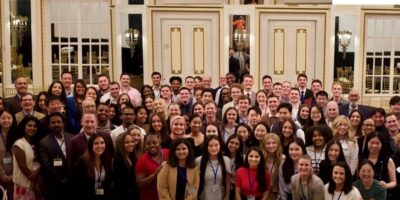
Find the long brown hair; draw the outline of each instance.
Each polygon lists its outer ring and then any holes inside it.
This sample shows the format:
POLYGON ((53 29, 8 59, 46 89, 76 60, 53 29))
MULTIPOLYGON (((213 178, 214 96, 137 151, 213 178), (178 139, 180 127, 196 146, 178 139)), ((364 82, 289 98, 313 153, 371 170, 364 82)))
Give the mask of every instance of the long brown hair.
POLYGON ((102 138, 105 144, 105 149, 102 155, 100 156, 101 166, 103 166, 105 170, 106 174, 110 175, 111 171, 112 159, 107 149, 107 145, 106 140, 104 136, 98 133, 94 133, 89 139, 88 144, 88 152, 89 156, 85 161, 86 169, 87 173, 90 177, 95 178, 95 154, 93 150, 94 140, 100 137, 102 138))

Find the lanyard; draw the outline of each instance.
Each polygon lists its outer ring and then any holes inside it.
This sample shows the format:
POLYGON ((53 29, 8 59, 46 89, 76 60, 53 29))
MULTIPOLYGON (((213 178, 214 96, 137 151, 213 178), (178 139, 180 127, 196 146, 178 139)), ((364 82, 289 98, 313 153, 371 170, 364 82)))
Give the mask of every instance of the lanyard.
POLYGON ((95 167, 95 171, 98 177, 97 178, 97 188, 101 188, 102 184, 102 180, 100 179, 102 179, 102 175, 103 169, 102 165, 100 165, 100 172, 97 172, 97 170, 95 167))
POLYGON ((179 174, 188 184, 187 176, 185 172, 185 168, 181 169, 182 168, 177 167, 179 174))
POLYGON ((251 181, 250 168, 248 168, 248 180, 250 189, 252 192, 254 184, 256 180, 257 174, 256 175, 253 180, 254 181, 251 181))
POLYGON ((300 199, 302 200, 306 200, 307 199, 304 191, 303 184, 301 180, 301 176, 300 178, 300 182, 301 192, 302 194, 300 199))
POLYGON ((323 150, 320 152, 318 157, 317 159, 317 155, 316 148, 314 148, 314 157, 316 162, 314 164, 314 169, 317 169, 321 159, 320 159, 323 153, 323 150))
POLYGON ((270 174, 271 176, 274 168, 275 158, 275 157, 274 158, 271 169, 270 170, 270 174))
POLYGON ((62 152, 62 148, 64 144, 64 141, 66 140, 62 139, 61 142, 62 140, 61 144, 59 144, 55 136, 51 137, 53 138, 53 142, 55 147, 56 148, 58 153, 58 157, 62 157, 59 155, 64 155, 63 150, 62 152))
POLYGON ((211 166, 213 172, 214 178, 214 184, 216 184, 217 180, 217 175, 219 167, 219 160, 216 168, 215 170, 210 160, 208 161, 210 166, 211 166))
MULTIPOLYGON (((344 191, 341 191, 339 197, 338 196, 337 200, 340 200, 341 196, 343 192, 344 191)), ((334 194, 333 192, 332 199, 333 200, 334 194)))

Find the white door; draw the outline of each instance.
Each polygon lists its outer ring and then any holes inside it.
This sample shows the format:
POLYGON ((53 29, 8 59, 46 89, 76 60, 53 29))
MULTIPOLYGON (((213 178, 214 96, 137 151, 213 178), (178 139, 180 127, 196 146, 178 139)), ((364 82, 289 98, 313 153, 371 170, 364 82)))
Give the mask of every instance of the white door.
POLYGON ((260 70, 260 78, 267 74, 272 76, 274 82, 288 80, 296 84, 297 75, 304 72, 309 78, 309 80, 317 78, 324 82, 324 41, 325 43, 324 34, 324 18, 318 15, 315 16, 307 14, 301 15, 266 14, 260 16, 260 70))

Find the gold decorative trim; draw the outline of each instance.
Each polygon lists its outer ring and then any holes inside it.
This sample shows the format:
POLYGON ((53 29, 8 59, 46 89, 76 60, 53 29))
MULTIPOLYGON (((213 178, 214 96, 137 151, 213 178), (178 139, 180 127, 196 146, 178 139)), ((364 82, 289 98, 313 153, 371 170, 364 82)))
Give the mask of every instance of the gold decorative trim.
POLYGON ((296 74, 306 73, 306 69, 307 53, 307 30, 304 28, 300 28, 296 30, 296 74))
MULTIPOLYGON (((154 68, 155 58, 154 54, 155 50, 154 41, 155 36, 154 29, 154 17, 155 13, 166 13, 177 12, 188 13, 201 12, 199 13, 208 12, 218 14, 218 28, 217 32, 218 36, 218 47, 219 51, 218 56, 218 66, 222 66, 223 62, 223 34, 221 30, 222 24, 221 25, 223 7, 219 6, 201 7, 194 7, 186 6, 185 8, 181 8, 164 6, 148 6, 148 10, 147 15, 149 19, 149 35, 151 35, 151 39, 149 41, 151 42, 149 52, 151 48, 151 52, 148 54, 152 56, 150 61, 152 71, 155 72, 154 68)), ((221 73, 224 73, 223 68, 224 67, 219 67, 218 74, 218 78, 221 73)))
MULTIPOLYGON (((323 59, 322 63, 324 64, 323 69, 323 75, 322 82, 325 83, 326 77, 325 78, 326 71, 326 67, 324 67, 329 65, 327 55, 329 52, 329 41, 327 37, 327 32, 329 32, 330 26, 329 28, 330 11, 331 7, 324 6, 312 7, 305 6, 303 7, 297 7, 295 11, 294 9, 289 7, 271 6, 256 6, 256 18, 258 26, 256 26, 256 47, 258 48, 257 57, 258 71, 258 75, 261 76, 261 58, 260 60, 261 45, 259 44, 261 36, 261 18, 262 14, 269 14, 273 13, 282 14, 310 14, 308 15, 321 14, 323 17, 322 21, 323 23, 324 31, 323 35, 324 41, 322 47, 324 51, 323 55, 323 59)), ((260 77, 258 81, 260 87, 262 85, 260 77)))
POLYGON ((181 28, 179 27, 171 27, 170 30, 170 47, 171 71, 172 74, 178 74, 182 73, 182 37, 181 28), (177 52, 177 56, 176 54, 177 52))
POLYGON ((204 28, 200 27, 196 27, 194 28, 193 29, 193 54, 193 68, 194 74, 204 74, 205 62, 205 47, 204 32, 204 28), (198 58, 198 53, 201 53, 201 58, 198 58), (197 40, 201 39, 200 40, 200 41, 197 40))
POLYGON ((280 75, 284 74, 284 70, 285 60, 284 56, 285 50, 284 51, 285 47, 285 32, 283 28, 275 28, 274 31, 274 45, 273 56, 274 62, 273 60, 274 66, 274 74, 276 75, 280 75))

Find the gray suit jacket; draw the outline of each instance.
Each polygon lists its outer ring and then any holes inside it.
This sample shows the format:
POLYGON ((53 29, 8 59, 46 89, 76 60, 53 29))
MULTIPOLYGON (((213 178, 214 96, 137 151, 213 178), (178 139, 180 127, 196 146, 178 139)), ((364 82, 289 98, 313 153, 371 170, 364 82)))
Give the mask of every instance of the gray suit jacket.
POLYGON ((291 177, 292 192, 292 199, 295 200, 307 199, 318 200, 324 200, 324 193, 321 191, 324 191, 324 185, 322 181, 318 176, 314 175, 312 175, 312 179, 310 184, 306 187, 302 187, 301 185, 300 178, 300 174, 296 174, 291 177), (306 198, 301 198, 301 197, 305 197, 306 198))

